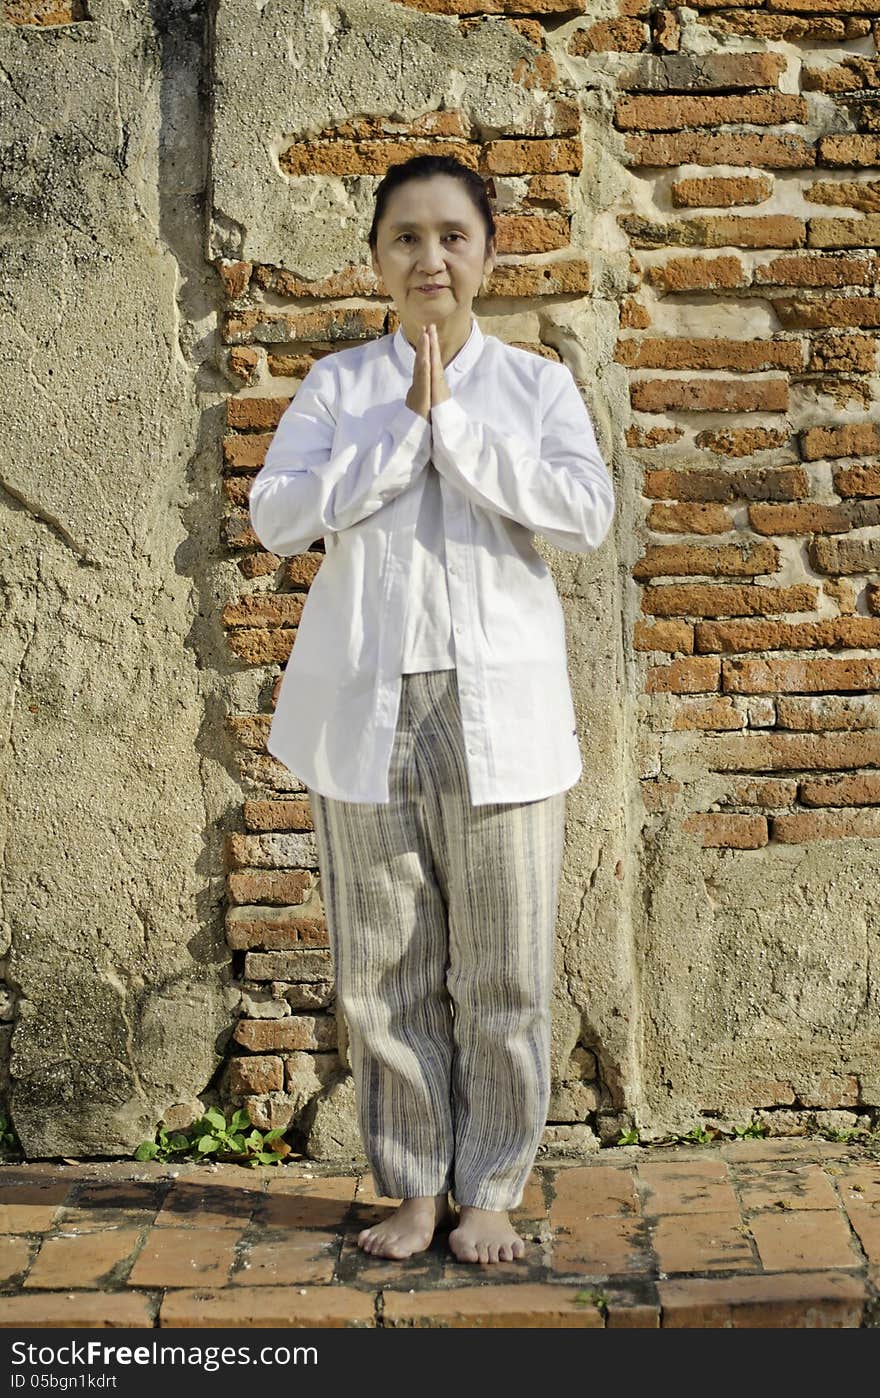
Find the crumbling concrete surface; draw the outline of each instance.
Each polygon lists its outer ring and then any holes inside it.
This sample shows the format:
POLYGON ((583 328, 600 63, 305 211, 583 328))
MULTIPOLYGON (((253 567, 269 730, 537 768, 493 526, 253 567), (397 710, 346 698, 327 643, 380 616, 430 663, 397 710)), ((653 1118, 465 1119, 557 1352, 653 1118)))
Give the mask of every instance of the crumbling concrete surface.
POLYGON ((97 3, 89 20, 51 28, 7 27, 0 34, 0 194, 4 210, 0 295, 4 458, 0 475, 0 672, 3 798, 0 818, 0 964, 7 986, 0 1057, 10 1070, 3 1091, 26 1156, 128 1153, 153 1132, 165 1108, 204 1089, 222 1058, 235 1004, 223 934, 222 831, 235 796, 223 765, 222 717, 203 670, 214 640, 204 594, 215 529, 199 425, 199 390, 211 393, 211 370, 201 364, 199 327, 211 310, 201 239, 202 125, 197 108, 204 21, 197 8, 172 7, 163 22, 144 7, 97 3))

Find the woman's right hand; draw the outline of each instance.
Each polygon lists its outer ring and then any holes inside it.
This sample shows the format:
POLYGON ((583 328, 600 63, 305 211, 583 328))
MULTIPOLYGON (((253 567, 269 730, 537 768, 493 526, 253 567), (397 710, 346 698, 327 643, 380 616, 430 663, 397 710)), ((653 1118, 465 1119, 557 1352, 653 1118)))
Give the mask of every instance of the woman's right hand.
POLYGON ((415 357, 412 383, 405 400, 407 407, 429 420, 431 407, 431 369, 429 336, 427 327, 422 327, 415 349, 415 357))

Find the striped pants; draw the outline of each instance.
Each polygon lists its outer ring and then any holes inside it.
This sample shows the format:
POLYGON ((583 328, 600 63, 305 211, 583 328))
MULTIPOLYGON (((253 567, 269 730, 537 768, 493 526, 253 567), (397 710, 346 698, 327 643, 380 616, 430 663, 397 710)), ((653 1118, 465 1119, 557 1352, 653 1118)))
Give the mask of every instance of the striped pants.
POLYGON ((389 803, 357 803, 328 798, 309 789, 338 1004, 345 1018, 361 1134, 378 1193, 396 1199, 451 1191, 457 1203, 499 1210, 518 1206, 543 1133, 549 1098, 550 1016, 559 879, 564 837, 566 792, 526 803, 470 804, 455 669, 405 674, 391 762, 389 803))

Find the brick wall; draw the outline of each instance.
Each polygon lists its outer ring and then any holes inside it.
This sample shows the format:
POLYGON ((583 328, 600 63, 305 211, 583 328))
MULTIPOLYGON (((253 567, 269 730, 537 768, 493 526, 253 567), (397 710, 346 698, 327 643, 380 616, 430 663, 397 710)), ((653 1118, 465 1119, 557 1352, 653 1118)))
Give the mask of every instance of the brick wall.
MULTIPOLYGON (((880 414, 875 394, 880 226, 880 70, 875 48, 880 26, 866 0, 850 0, 845 16, 818 0, 772 0, 743 8, 702 2, 684 10, 625 0, 616 17, 597 19, 550 0, 525 18, 501 0, 490 10, 529 41, 530 51, 509 77, 530 93, 529 117, 509 128, 464 110, 429 111, 411 123, 363 113, 287 145, 276 156, 282 175, 321 180, 381 175, 389 164, 421 151, 451 151, 492 179, 504 196, 498 220, 501 259, 478 311, 563 297, 616 301, 620 328, 612 362, 628 374, 631 411, 604 443, 619 482, 639 500, 637 557, 628 580, 635 618, 621 640, 636 686, 642 839, 647 843, 671 829, 698 849, 719 846, 741 860, 768 845, 880 837, 880 414), (587 108, 619 166, 621 195, 612 227, 598 220, 581 242, 571 236, 587 167, 580 118, 587 108)), ((299 380, 316 357, 393 330, 397 322, 365 258, 312 282, 280 266, 217 259, 225 301, 222 336, 228 371, 240 387, 228 399, 223 455, 226 542, 242 573, 242 595, 223 612, 231 652, 260 677, 263 712, 230 715, 244 780, 257 794, 243 805, 244 832, 229 838, 229 940, 245 990, 226 1087, 260 1125, 308 1124, 308 1105, 345 1062, 344 1026, 336 1021, 308 802, 263 746, 278 685, 321 548, 287 561, 264 553, 249 528, 246 496, 290 393, 272 393, 273 380, 299 380)), ((582 1123, 614 1101, 593 1053, 580 1047, 551 1104, 550 1123, 582 1123)), ((458 18, 460 29, 485 22, 486 4, 437 0, 410 7, 458 18)), ((851 1086, 845 1101, 832 1091, 813 1104, 833 1108, 860 1100, 851 1086)), ((559 358, 559 350, 538 338, 525 347, 559 358)), ((781 1102, 805 1102, 785 1083, 781 1102)))

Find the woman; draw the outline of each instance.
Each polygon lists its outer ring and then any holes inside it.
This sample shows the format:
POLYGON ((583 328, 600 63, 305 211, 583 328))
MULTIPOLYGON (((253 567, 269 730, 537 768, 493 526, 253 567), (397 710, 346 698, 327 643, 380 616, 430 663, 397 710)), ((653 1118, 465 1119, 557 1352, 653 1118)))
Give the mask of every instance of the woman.
POLYGON ((378 1192, 403 1201, 391 1217, 357 1236, 365 1252, 402 1259, 429 1246, 437 1225, 455 1223, 448 1242, 459 1261, 498 1262, 522 1257, 525 1249, 506 1212, 519 1203, 539 1145, 549 1098, 550 1011, 555 926, 567 793, 582 771, 567 665, 564 619, 552 576, 531 542, 536 532, 571 552, 597 549, 611 527, 615 496, 586 410, 568 367, 481 333, 471 303, 495 264, 495 223, 482 178, 452 157, 428 155, 391 167, 378 186, 369 240, 373 268, 386 284, 400 321, 394 334, 326 356, 311 367, 280 423, 249 495, 252 526, 265 547, 282 556, 302 552, 323 534, 326 555, 309 590, 266 746, 303 780, 311 802, 338 1001, 346 1021, 361 1131, 378 1192))

